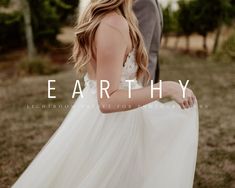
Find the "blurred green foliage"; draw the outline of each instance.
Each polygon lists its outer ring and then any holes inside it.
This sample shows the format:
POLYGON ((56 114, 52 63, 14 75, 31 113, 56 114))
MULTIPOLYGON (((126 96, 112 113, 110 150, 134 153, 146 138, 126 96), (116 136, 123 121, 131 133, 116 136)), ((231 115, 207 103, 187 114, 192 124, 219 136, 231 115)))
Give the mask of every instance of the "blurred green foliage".
POLYGON ((178 1, 179 6, 178 13, 178 18, 172 17, 172 19, 178 19, 179 26, 178 30, 183 32, 183 34, 188 35, 189 35, 195 32, 203 36, 206 36, 208 32, 214 31, 217 28, 222 24, 226 24, 231 23, 231 21, 235 18, 235 14, 233 18, 231 15, 234 14, 233 9, 235 10, 235 3, 233 6, 231 0, 207 0, 209 1, 201 0, 193 0, 189 1, 183 0, 178 1))
POLYGON ((221 49, 212 57, 214 58, 218 61, 223 62, 234 62, 235 60, 235 30, 228 39, 223 43, 221 49))
MULTIPOLYGON (((208 33, 216 30, 225 24, 230 24, 234 23, 235 17, 235 0, 178 0, 179 9, 173 10, 170 3, 167 7, 163 8, 164 22, 164 35, 166 37, 172 33, 178 35, 184 35, 188 37, 193 33, 197 33, 205 38, 205 42, 208 33)), ((34 36, 34 41, 40 50, 49 44, 54 44, 56 42, 56 37, 62 25, 74 23, 75 12, 78 6, 79 0, 28 0, 31 10, 32 28, 34 36)), ((24 24, 22 12, 18 11, 13 13, 5 14, 7 13, 0 13, 0 52, 7 49, 26 45, 24 30, 24 24)), ((10 0, 0 0, 0 6, 8 7, 7 6, 10 0)))
POLYGON ((196 33, 202 36, 204 40, 203 45, 204 50, 207 51, 207 45, 206 41, 208 33, 216 31, 216 35, 215 39, 213 52, 216 52, 218 45, 219 38, 221 33, 221 29, 222 25, 230 25, 234 24, 235 20, 235 0, 189 0, 191 1, 185 0, 179 0, 178 3, 179 8, 177 10, 173 10, 170 3, 167 7, 163 8, 164 20, 164 35, 166 39, 170 33, 176 34, 177 36, 182 35, 186 36, 187 40, 187 50, 189 50, 189 38, 191 34, 196 33))
POLYGON ((234 60, 235 60, 235 31, 223 44, 222 50, 223 48, 225 52, 225 53, 234 60))
POLYGON ((203 0, 195 0, 191 2, 191 3, 193 7, 193 12, 194 18, 193 18, 195 25, 195 31, 199 34, 203 36, 206 36, 208 32, 214 31, 217 28, 222 24, 224 23, 228 23, 231 21, 229 15, 230 8, 231 4, 230 4, 229 0, 211 0, 207 1, 203 0))
POLYGON ((34 36, 36 43, 39 42, 48 41, 51 43, 55 41, 56 41, 56 36, 59 32, 60 27, 65 23, 67 17, 72 14, 73 15, 75 10, 77 6, 78 1, 76 0, 71 1, 55 0, 28 0, 30 4, 33 28, 34 36))
POLYGON ((173 31, 174 31, 175 20, 177 19, 174 19, 173 11, 171 9, 171 4, 168 4, 167 7, 163 8, 163 13, 164 23, 163 32, 164 34, 168 34, 173 31))
POLYGON ((231 59, 235 60, 235 32, 223 43, 223 47, 222 48, 224 51, 231 59))
POLYGON ((4 6, 4 7, 8 5, 10 1, 11 0, 0 0, 0 6, 4 6))
POLYGON ((194 23, 193 16, 192 5, 191 1, 180 0, 178 3, 179 7, 178 12, 178 17, 176 18, 178 22, 178 29, 179 33, 183 33, 184 35, 188 36, 192 34, 195 28, 194 27, 195 24, 194 23))
POLYGON ((22 21, 23 21, 22 16, 23 15, 19 12, 15 12, 11 14, 6 14, 0 13, 0 51, 1 51, 8 46, 14 47, 18 47, 21 46, 24 41, 24 33, 22 21))
MULTIPOLYGON (((34 37, 35 43, 43 48, 43 45, 50 43, 50 44, 56 42, 56 37, 59 32, 61 26, 67 23, 66 20, 69 17, 74 14, 78 6, 78 0, 28 0, 30 6, 31 12, 31 18, 34 37)), ((23 34, 24 30, 24 25, 22 17, 22 13, 20 12, 9 13, 9 14, 4 13, 0 13, 0 50, 8 49, 17 46, 25 46, 25 35, 23 34)), ((7 5, 8 1, 6 0, 0 0, 1 4, 7 5)))

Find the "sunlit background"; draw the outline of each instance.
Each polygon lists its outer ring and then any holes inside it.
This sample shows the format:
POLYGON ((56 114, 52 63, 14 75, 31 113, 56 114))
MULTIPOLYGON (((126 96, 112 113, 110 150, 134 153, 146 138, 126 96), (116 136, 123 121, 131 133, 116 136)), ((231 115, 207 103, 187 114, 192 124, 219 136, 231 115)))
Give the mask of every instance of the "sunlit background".
MULTIPOLYGON (((0 0, 0 188, 10 187, 62 122, 74 101, 71 97, 76 78, 83 80, 80 75, 75 75, 72 64, 69 60, 74 39, 74 26, 76 22, 79 4, 79 0, 0 0), (55 79, 56 95, 58 99, 47 99, 47 79, 55 79)), ((160 0, 164 17, 164 32, 160 54, 160 79, 165 80, 190 80, 189 86, 193 89, 198 98, 200 115, 200 134, 197 167, 195 177, 194 188, 235 188, 235 118, 234 114, 235 105, 234 101, 235 87, 235 0, 202 0, 172 1, 160 0)))

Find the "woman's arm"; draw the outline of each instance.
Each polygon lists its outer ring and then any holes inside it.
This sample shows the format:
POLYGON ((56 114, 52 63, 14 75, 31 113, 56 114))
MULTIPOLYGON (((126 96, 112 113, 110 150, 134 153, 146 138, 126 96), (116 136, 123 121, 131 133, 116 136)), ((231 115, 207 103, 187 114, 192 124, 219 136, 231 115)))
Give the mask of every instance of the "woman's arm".
MULTIPOLYGON (((96 33, 96 58, 97 68, 96 72, 97 88, 97 97, 101 112, 107 113, 130 110, 149 103, 159 99, 159 92, 154 92, 153 98, 151 95, 151 86, 143 88, 137 89, 131 91, 132 95, 130 99, 128 96, 128 90, 119 89, 119 87, 123 62, 125 58, 125 53, 128 47, 127 40, 129 36, 129 29, 127 23, 123 22, 122 18, 114 16, 114 18, 103 21, 100 25, 96 33), (101 80, 107 80, 110 86, 107 90, 109 97, 104 94, 101 98, 100 92, 101 88, 100 87, 101 80)), ((179 96, 180 94, 182 98, 182 92, 178 83, 172 82, 167 82, 162 82, 162 97, 173 97, 180 104, 184 102, 179 96)), ((191 99, 186 101, 185 106, 181 105, 183 109, 183 107, 187 107, 192 106, 193 102, 193 97, 189 90, 186 91, 186 96, 191 99)), ((159 84, 154 84, 153 86, 154 88, 159 87, 159 84)))

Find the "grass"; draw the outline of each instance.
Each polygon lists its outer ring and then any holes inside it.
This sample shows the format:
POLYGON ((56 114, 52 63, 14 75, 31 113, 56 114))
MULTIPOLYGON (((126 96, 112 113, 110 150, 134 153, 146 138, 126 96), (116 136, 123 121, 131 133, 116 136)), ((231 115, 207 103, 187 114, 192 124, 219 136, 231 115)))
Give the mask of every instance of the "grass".
POLYGON ((37 56, 31 60, 27 59, 27 58, 21 61, 18 65, 17 70, 18 68, 18 72, 17 74, 21 76, 30 75, 48 75, 57 73, 60 71, 59 66, 52 63, 50 59, 45 57, 37 56))
POLYGON ((164 52, 162 55, 161 68, 163 79, 177 80, 180 79, 184 80, 189 79, 190 81, 190 86, 197 96, 199 104, 200 123, 199 146, 196 176, 194 186, 194 188, 231 188, 235 187, 235 138, 234 134, 235 130, 235 119, 234 115, 235 103, 234 104, 235 84, 234 76, 235 70, 235 63, 214 62, 211 58, 205 59, 193 58, 186 55, 184 56, 177 54, 169 54, 169 52, 164 52))
MULTIPOLYGON (((193 89, 198 98, 200 114, 200 133, 198 157, 194 188, 235 188, 235 139, 234 135, 235 129, 235 120, 234 111, 235 107, 234 98, 234 90, 235 82, 234 78, 235 64, 231 63, 216 62, 210 59, 201 59, 163 50, 161 57, 161 80, 190 80, 189 86, 193 89)), ((0 182, 1 188, 6 188, 11 186, 62 122, 74 101, 71 96, 76 78, 72 70, 68 70, 54 75, 27 77, 0 82, 0 176, 0 182), (56 79, 56 91, 57 99, 47 100, 47 79, 56 79), (58 105, 70 105, 59 109, 58 105), (43 108, 43 105, 50 105, 50 107, 43 108), (57 108, 53 108, 52 105, 57 105, 57 108)))

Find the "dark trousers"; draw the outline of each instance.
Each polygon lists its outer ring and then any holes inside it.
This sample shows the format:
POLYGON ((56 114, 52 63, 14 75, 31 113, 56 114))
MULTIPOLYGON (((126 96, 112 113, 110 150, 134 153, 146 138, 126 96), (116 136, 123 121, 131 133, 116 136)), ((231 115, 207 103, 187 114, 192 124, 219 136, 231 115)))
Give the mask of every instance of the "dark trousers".
POLYGON ((158 83, 160 78, 160 67, 159 63, 160 65, 159 61, 160 63, 159 54, 157 58, 157 63, 155 73, 154 83, 158 83))

